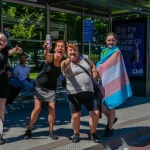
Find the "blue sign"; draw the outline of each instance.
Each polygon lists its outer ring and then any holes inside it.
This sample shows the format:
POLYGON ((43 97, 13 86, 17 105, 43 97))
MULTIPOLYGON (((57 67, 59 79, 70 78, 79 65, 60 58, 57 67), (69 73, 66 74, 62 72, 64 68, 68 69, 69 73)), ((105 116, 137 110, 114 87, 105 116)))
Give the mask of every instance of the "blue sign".
POLYGON ((93 21, 91 20, 84 20, 84 42, 93 42, 93 21))
POLYGON ((117 23, 113 25, 113 30, 118 36, 118 45, 122 53, 127 71, 129 76, 132 77, 144 77, 145 67, 145 60, 144 56, 145 52, 145 44, 146 38, 145 31, 146 27, 145 22, 141 21, 143 22, 123 23, 124 24, 117 23))

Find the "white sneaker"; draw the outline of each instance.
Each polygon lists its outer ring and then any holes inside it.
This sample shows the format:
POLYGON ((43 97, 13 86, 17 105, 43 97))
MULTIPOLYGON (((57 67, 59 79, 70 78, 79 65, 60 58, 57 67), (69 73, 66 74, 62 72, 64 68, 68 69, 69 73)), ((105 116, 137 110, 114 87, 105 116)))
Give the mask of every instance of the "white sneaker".
POLYGON ((8 104, 7 106, 10 111, 15 111, 16 110, 13 105, 14 104, 8 104))
POLYGON ((7 111, 7 107, 5 107, 5 112, 4 113, 5 115, 9 114, 8 109, 7 111))

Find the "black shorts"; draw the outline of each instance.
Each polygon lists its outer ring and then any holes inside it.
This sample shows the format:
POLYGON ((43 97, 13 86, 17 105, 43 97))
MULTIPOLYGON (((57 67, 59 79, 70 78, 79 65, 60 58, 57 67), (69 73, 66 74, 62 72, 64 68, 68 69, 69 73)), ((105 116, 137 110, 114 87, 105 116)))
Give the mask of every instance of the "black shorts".
POLYGON ((0 98, 7 98, 9 90, 9 81, 8 76, 6 72, 0 72, 0 98))
POLYGON ((81 104, 84 104, 87 110, 90 111, 99 110, 100 103, 99 103, 95 97, 95 94, 93 92, 87 91, 88 92, 83 92, 75 94, 72 94, 68 95, 69 104, 71 113, 73 113, 81 111, 81 104))

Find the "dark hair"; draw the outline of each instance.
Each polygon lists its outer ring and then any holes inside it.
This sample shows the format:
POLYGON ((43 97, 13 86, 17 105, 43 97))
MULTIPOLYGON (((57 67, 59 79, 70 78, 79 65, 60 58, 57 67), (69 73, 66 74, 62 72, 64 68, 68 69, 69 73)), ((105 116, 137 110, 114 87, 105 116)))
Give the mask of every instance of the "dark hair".
POLYGON ((0 53, 0 70, 2 70, 4 66, 4 62, 5 60, 4 55, 0 53))
POLYGON ((19 60, 22 56, 25 56, 27 59, 27 55, 25 53, 21 53, 19 56, 19 60))
POLYGON ((65 47, 66 50, 66 48, 65 41, 63 40, 57 40, 55 44, 54 50, 59 42, 60 42, 64 43, 65 47))
POLYGON ((107 32, 105 39, 106 40, 108 36, 114 36, 117 41, 118 39, 118 37, 116 33, 112 32, 108 33, 107 32))

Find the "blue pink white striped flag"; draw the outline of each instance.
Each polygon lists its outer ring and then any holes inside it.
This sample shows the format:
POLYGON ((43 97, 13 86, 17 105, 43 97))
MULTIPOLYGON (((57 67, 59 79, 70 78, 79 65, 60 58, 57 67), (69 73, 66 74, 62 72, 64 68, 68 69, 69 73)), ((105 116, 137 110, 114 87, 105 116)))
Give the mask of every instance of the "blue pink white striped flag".
POLYGON ((123 58, 119 49, 116 45, 115 47, 108 52, 105 56, 101 56, 101 60, 97 63, 96 67, 101 79, 101 92, 104 99, 103 100, 104 104, 110 109, 114 108, 122 104, 128 97, 132 96, 132 92, 129 80, 124 63, 123 58))

